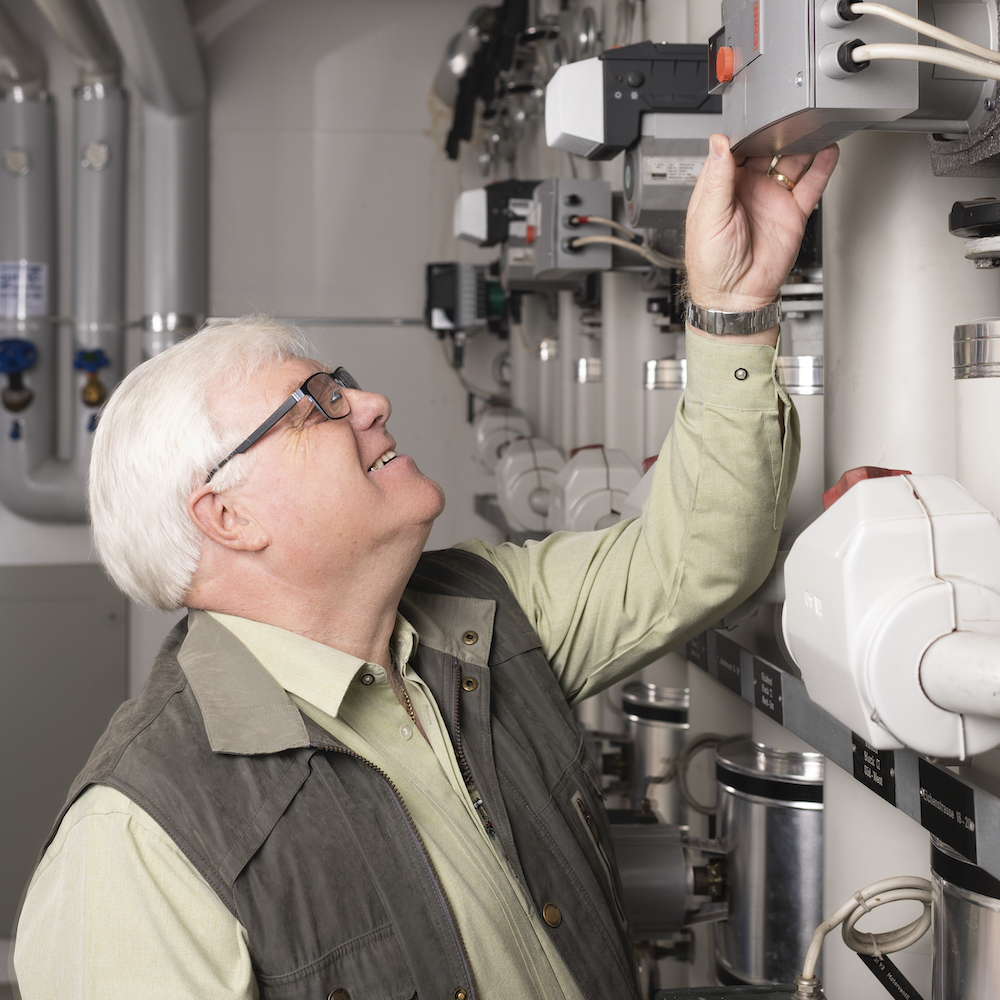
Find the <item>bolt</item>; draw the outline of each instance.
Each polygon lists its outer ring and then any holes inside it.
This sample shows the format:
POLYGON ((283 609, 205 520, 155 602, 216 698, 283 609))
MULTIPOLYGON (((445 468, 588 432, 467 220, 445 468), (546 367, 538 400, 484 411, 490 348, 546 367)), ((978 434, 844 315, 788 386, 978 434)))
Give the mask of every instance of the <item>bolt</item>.
POLYGON ((983 102, 983 106, 985 111, 990 112, 994 111, 996 104, 994 100, 990 98, 986 98, 983 102))

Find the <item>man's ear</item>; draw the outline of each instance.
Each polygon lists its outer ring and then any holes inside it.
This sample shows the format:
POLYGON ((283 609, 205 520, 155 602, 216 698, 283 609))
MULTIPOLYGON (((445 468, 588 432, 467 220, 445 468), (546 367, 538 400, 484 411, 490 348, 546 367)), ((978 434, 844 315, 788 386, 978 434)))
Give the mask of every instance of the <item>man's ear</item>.
POLYGON ((261 551, 270 544, 269 536, 251 515, 244 511, 239 500, 212 491, 206 486, 194 492, 188 499, 188 512, 194 523, 207 539, 229 549, 239 551, 261 551))

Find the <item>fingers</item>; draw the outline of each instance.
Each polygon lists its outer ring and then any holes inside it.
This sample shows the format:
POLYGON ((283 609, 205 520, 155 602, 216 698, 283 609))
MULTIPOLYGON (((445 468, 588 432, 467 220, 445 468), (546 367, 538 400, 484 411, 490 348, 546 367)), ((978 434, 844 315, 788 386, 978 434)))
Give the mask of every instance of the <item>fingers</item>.
POLYGON ((800 179, 793 190, 792 195, 804 215, 809 216, 815 208, 831 176, 839 158, 839 146, 833 145, 823 149, 816 154, 810 167, 800 179))
POLYGON ((720 134, 710 136, 710 152, 691 198, 689 209, 689 218, 696 216, 701 223, 711 228, 724 226, 732 216, 735 196, 736 164, 729 147, 728 137, 720 134))

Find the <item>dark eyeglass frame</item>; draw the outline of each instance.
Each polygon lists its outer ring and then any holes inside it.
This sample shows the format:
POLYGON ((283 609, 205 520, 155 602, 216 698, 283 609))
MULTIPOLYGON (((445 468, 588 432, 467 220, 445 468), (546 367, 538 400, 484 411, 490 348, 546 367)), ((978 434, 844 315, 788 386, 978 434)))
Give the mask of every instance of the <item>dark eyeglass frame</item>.
POLYGON ((205 481, 206 486, 218 471, 237 455, 243 454, 248 450, 303 399, 308 399, 319 412, 328 420, 339 420, 349 415, 351 411, 350 403, 346 396, 339 392, 331 399, 331 403, 340 400, 346 407, 346 411, 335 416, 329 414, 317 400, 316 395, 322 397, 323 393, 318 390, 310 391, 310 383, 317 378, 330 379, 336 386, 357 390, 362 388, 344 367, 339 367, 332 372, 317 372, 310 376, 262 423, 227 456, 210 471, 205 481))

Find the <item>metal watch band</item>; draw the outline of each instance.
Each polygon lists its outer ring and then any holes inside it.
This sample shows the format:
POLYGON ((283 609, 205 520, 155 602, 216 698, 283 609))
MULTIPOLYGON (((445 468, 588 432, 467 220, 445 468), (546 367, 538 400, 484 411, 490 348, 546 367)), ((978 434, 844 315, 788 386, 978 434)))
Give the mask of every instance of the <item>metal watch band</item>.
POLYGON ((780 298, 765 307, 750 311, 740 312, 729 312, 703 308, 689 301, 687 307, 686 319, 689 324, 699 330, 717 335, 731 334, 742 335, 754 333, 770 329, 778 324, 782 314, 780 298))

